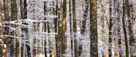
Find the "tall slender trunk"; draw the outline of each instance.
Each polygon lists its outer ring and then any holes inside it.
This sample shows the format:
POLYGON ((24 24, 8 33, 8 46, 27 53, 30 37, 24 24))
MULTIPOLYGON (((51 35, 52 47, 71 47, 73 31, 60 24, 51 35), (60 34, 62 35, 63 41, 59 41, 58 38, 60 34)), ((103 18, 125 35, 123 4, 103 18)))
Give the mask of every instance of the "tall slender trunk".
POLYGON ((52 53, 51 55, 52 51, 51 42, 52 44, 51 39, 49 32, 50 34, 50 26, 48 21, 47 24, 48 33, 49 45, 49 49, 50 57, 52 57, 52 53))
POLYGON ((98 42, 97 35, 97 0, 90 0, 90 43, 91 41, 90 46, 90 57, 98 57, 98 44, 97 40, 98 42))
POLYGON ((109 3, 109 20, 110 18, 109 23, 109 51, 108 49, 109 53, 109 57, 112 57, 112 0, 110 0, 109 3))
MULTIPOLYGON (((14 17, 13 20, 17 20, 17 0, 13 0, 13 10, 14 14, 13 12, 14 17)), ((16 57, 19 57, 19 39, 18 37, 16 40, 16 57)), ((14 32, 16 34, 14 35, 18 35, 16 36, 19 37, 19 36, 18 32, 14 32)), ((18 25, 15 25, 16 28, 18 25)))
MULTIPOLYGON (((46 43, 47 43, 45 38, 44 43, 45 44, 44 47, 45 45, 44 50, 45 57, 47 57, 47 52, 46 43)), ((44 15, 46 15, 47 9, 46 2, 44 2, 44 15)), ((46 22, 44 22, 44 32, 46 32, 46 22)), ((46 17, 43 19, 46 20, 46 17)))
MULTIPOLYGON (((3 40, 3 26, 2 21, 2 17, 1 4, 1 0, 0 2, 0 40, 3 40)), ((0 49, 0 53, 0 57, 2 57, 2 51, 4 50, 0 49)), ((1 44, 5 44, 2 42, 1 42, 0 43, 1 44)), ((0 44, 0 47, 1 48, 2 47, 0 44)))
POLYGON ((125 20, 126 16, 125 17, 126 13, 125 15, 126 11, 126 5, 127 1, 125 0, 123 0, 123 19, 122 17, 123 28, 125 40, 126 53, 126 57, 130 57, 129 56, 128 43, 127 33, 126 28, 125 20))
MULTIPOLYGON (((57 23, 58 19, 59 18, 55 18, 54 21, 55 29, 55 33, 58 33, 57 32, 58 28, 57 30, 58 21, 57 23)), ((57 17, 58 13, 58 0, 56 0, 56 9, 54 9, 54 15, 56 15, 57 17)), ((57 35, 55 34, 55 38, 56 48, 57 46, 57 35)), ((56 53, 57 56, 57 51, 56 53)), ((55 49, 57 50, 57 48, 55 49)))
POLYGON ((70 20, 69 18, 70 24, 70 33, 71 37, 70 35, 71 41, 71 57, 73 57, 73 44, 72 31, 72 22, 71 24, 72 20, 72 11, 71 0, 69 0, 69 16, 70 20))
MULTIPOLYGON (((24 4, 22 5, 24 5, 23 12, 24 15, 23 16, 24 19, 27 19, 27 0, 24 0, 24 4)), ((27 45, 26 46, 27 51, 26 49, 27 52, 26 52, 28 55, 28 57, 32 56, 31 55, 30 51, 30 47, 31 46, 27 45)), ((26 34, 28 34, 28 28, 26 28, 24 29, 26 34)), ((23 23, 26 25, 27 25, 27 23, 23 23)))
MULTIPOLYGON (((7 50, 8 40, 8 36, 6 36, 6 37, 2 39, 2 43, 3 41, 2 45, 3 44, 1 48, 2 48, 2 57, 7 57, 7 50)), ((9 17, 8 13, 9 15, 8 10, 8 0, 4 0, 4 8, 5 12, 4 10, 5 16, 5 21, 9 21, 9 17)), ((4 24, 6 25, 5 29, 5 33, 3 34, 8 35, 9 35, 9 26, 8 28, 9 24, 8 23, 4 24)))
MULTIPOLYGON (((65 48, 66 45, 65 44, 66 38, 65 40, 65 35, 66 23, 66 15, 67 11, 66 13, 67 9, 66 6, 67 8, 66 3, 67 5, 66 0, 63 0, 63 13, 62 26, 62 54, 63 54, 67 53, 65 52, 66 46, 65 48)), ((65 57, 64 54, 63 57, 65 57)))
MULTIPOLYGON (((22 0, 20 0, 20 9, 21 15, 21 19, 24 19, 23 8, 23 4, 22 0)), ((21 57, 25 57, 25 53, 24 44, 23 42, 21 45, 21 57)), ((22 31, 25 31, 24 27, 23 29, 22 27, 22 31)), ((23 38, 24 38, 24 36, 22 36, 23 38)), ((23 39, 23 40, 24 40, 24 39, 23 39)))
MULTIPOLYGON (((11 43, 12 43, 10 47, 12 49, 10 50, 11 52, 10 51, 11 57, 13 57, 13 54, 15 54, 14 48, 15 50, 14 44, 15 46, 14 39, 16 38, 12 37, 11 38, 11 43)), ((11 21, 14 21, 14 5, 15 4, 11 3, 11 21)), ((11 32, 11 35, 14 36, 14 32, 15 31, 11 32)), ((12 27, 16 26, 12 24, 11 24, 12 27)), ((10 1, 13 2, 13 0, 10 1)))
POLYGON ((78 57, 78 45, 76 37, 77 30, 76 21, 76 4, 75 6, 76 2, 75 4, 76 0, 72 0, 73 10, 73 26, 74 38, 74 49, 75 57, 78 57))
POLYGON ((136 38, 135 40, 134 36, 133 32, 134 33, 133 29, 134 23, 133 23, 135 20, 134 15, 136 14, 131 13, 132 12, 134 12, 134 8, 132 7, 135 5, 130 5, 128 6, 132 9, 130 10, 131 12, 130 13, 131 17, 132 16, 128 22, 129 22, 129 26, 131 26, 130 30, 129 28, 130 34, 131 35, 129 39, 130 43, 129 41, 131 47, 132 46, 130 49, 131 51, 130 50, 131 56, 132 57, 136 57, 136 55, 133 54, 136 53, 135 48, 136 50, 136 47, 134 46, 136 42, 135 43, 136 38))
POLYGON ((20 0, 20 9, 21 15, 21 19, 24 19, 23 10, 23 4, 22 0, 20 0))
POLYGON ((61 57, 61 44, 62 36, 61 38, 62 34, 62 10, 63 4, 63 0, 61 0, 60 7, 58 9, 58 31, 57 44, 57 48, 56 52, 57 50, 57 55, 55 56, 60 57, 61 57))
POLYGON ((136 57, 132 55, 134 54, 134 53, 133 49, 134 51, 133 45, 134 47, 134 37, 133 30, 133 26, 130 14, 131 14, 131 8, 129 2, 129 0, 127 0, 127 10, 128 22, 129 26, 128 24, 129 36, 130 36, 129 39, 130 51, 131 57, 136 57))
POLYGON ((24 0, 24 19, 27 19, 27 0, 24 0))

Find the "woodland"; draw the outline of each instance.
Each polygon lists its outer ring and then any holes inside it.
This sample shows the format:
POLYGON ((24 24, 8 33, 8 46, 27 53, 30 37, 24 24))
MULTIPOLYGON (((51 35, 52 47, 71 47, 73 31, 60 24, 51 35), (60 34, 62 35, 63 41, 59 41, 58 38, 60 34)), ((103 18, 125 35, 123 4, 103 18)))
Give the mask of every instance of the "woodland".
POLYGON ((136 0, 0 0, 0 57, 136 57, 136 4, 136 0))

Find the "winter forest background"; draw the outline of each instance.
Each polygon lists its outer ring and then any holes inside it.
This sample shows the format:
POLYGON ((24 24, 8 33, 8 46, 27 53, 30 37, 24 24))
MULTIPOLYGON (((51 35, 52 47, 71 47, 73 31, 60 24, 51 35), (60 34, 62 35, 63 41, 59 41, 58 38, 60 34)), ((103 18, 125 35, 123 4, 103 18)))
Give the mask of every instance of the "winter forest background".
POLYGON ((136 4, 136 0, 0 0, 0 57, 136 57, 136 4))

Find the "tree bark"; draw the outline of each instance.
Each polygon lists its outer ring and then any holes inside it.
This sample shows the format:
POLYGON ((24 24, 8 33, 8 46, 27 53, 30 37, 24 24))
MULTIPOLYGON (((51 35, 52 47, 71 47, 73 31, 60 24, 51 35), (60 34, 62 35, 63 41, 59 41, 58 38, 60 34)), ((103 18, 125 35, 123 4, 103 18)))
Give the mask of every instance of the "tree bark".
MULTIPOLYGON (((0 40, 3 40, 3 26, 2 21, 2 17, 1 4, 1 0, 0 2, 0 40)), ((3 50, 1 49, 0 50, 0 57, 2 57, 2 54, 3 50)), ((5 45, 4 44, 3 41, 0 41, 0 44, 5 45)), ((1 48, 3 47, 0 45, 0 49, 1 48)))
MULTIPOLYGON (((21 19, 24 19, 23 8, 23 4, 22 0, 20 0, 20 9, 21 15, 21 19)), ((25 57, 25 51, 24 46, 25 48, 24 43, 22 43, 21 46, 21 57, 25 57)), ((22 31, 25 31, 24 27, 23 29, 22 27, 22 31)), ((22 36, 23 38, 24 38, 24 36, 22 36)), ((23 39, 23 40, 24 40, 24 39, 23 39)))
MULTIPOLYGON (((66 6, 67 8, 66 3, 67 5, 66 0, 63 0, 63 13, 62 26, 62 54, 63 54, 67 53, 65 51, 66 47, 65 42, 66 41, 65 36, 66 23, 66 15, 67 11, 66 13, 67 9, 66 6)), ((64 54, 63 57, 65 57, 64 54)))
MULTIPOLYGON (((133 28, 132 30, 133 26, 130 14, 131 14, 131 8, 129 2, 129 0, 127 0, 127 4, 126 7, 127 5, 127 10, 128 22, 129 26, 128 24, 129 37, 130 35, 129 39, 130 51, 131 57, 136 57, 132 55, 135 53, 134 52, 133 49, 134 51, 133 45, 134 47, 134 39, 133 28)), ((132 15, 133 15, 133 14, 132 13, 132 15)))
POLYGON ((97 36, 97 0, 90 0, 90 43, 91 41, 90 46, 90 57, 98 57, 98 44, 97 39, 98 41, 97 36))
POLYGON ((113 25, 112 20, 112 0, 110 0, 109 3, 110 7, 109 5, 109 19, 110 17, 109 24, 109 51, 108 49, 109 53, 109 57, 112 57, 112 23, 113 25))
POLYGON ((76 2, 75 4, 76 0, 72 0, 73 8, 73 27, 74 39, 74 49, 75 57, 76 57, 80 56, 78 54, 78 45, 76 37, 77 30, 76 21, 76 4, 75 6, 76 2))
MULTIPOLYGON (((45 45, 44 50, 45 57, 47 57, 47 52, 46 43, 47 43, 45 38, 44 43, 45 44, 44 47, 45 45)), ((47 9, 46 2, 44 2, 44 15, 46 15, 47 9)), ((47 28, 46 24, 48 23, 44 22, 44 32, 46 32, 46 26, 47 28)), ((46 20, 46 17, 43 19, 46 20)))
MULTIPOLYGON (((8 36, 4 36, 6 37, 2 39, 3 44, 1 48, 2 48, 2 57, 7 57, 7 52, 8 48, 7 50, 8 40, 8 36)), ((8 10, 8 0, 4 0, 4 8, 5 12, 4 10, 5 16, 5 21, 9 21, 9 17, 8 13, 9 15, 8 10)), ((6 25, 5 29, 5 33, 3 34, 8 35, 9 35, 9 26, 8 28, 9 24, 8 23, 4 24, 6 25)))
MULTIPOLYGON (((18 20, 17 17, 17 0, 13 0, 13 10, 14 14, 13 12, 14 18, 13 16, 13 21, 18 20)), ((19 57, 19 38, 18 38, 15 40, 17 41, 16 44, 16 57, 19 57)), ((19 36, 18 32, 14 32, 16 34, 14 35, 18 35, 16 36, 19 37, 19 36)), ((15 27, 18 27, 18 25, 15 25, 15 27)))
POLYGON ((69 16, 70 20, 69 18, 70 24, 70 33, 71 37, 70 35, 71 41, 71 57, 73 57, 73 44, 72 31, 72 11, 71 2, 73 1, 69 0, 69 16))
MULTIPOLYGON (((88 4, 89 0, 85 0, 85 8, 82 21, 82 22, 81 35, 85 36, 85 34, 86 22, 88 13, 88 9, 89 3, 88 4)), ((80 45, 79 48, 79 56, 81 56, 82 52, 82 45, 80 45)), ((78 41, 82 41, 84 39, 82 38, 78 41)))
MULTIPOLYGON (((55 18, 54 21, 55 29, 55 33, 56 33, 57 33, 58 28, 57 30, 58 25, 57 27, 58 23, 57 20, 58 22, 58 18, 55 18)), ((58 0, 56 0, 56 9, 54 9, 54 15, 56 15, 57 17, 58 13, 58 0)), ((57 35, 55 34, 55 39, 56 47, 56 52, 57 50, 57 35)), ((56 54, 57 56, 57 51, 56 54)))
POLYGON ((123 0, 123 19, 122 17, 123 28, 125 40, 126 53, 126 57, 130 57, 129 56, 128 43, 127 33, 126 28, 125 20, 126 16, 125 17, 126 13, 125 15, 126 11, 126 5, 127 1, 125 0, 123 0))
MULTIPOLYGON (((11 47, 11 51, 10 49, 11 53, 10 51, 11 57, 13 57, 13 54, 15 54, 15 49, 14 44, 15 46, 14 39, 16 38, 12 37, 11 38, 11 43, 12 43, 10 47, 11 47)), ((15 4, 11 3, 11 21, 14 21, 14 5, 15 4)), ((14 36, 14 32, 15 31, 11 32, 11 35, 14 36)), ((12 24, 11 26, 14 27, 16 26, 12 24)), ((10 1, 13 2, 13 0, 10 1)))
POLYGON ((60 57, 61 57, 61 44, 62 36, 61 38, 62 34, 62 10, 63 4, 63 0, 61 0, 60 7, 58 9, 58 31, 57 44, 57 48, 56 52, 57 50, 57 55, 55 56, 60 57))

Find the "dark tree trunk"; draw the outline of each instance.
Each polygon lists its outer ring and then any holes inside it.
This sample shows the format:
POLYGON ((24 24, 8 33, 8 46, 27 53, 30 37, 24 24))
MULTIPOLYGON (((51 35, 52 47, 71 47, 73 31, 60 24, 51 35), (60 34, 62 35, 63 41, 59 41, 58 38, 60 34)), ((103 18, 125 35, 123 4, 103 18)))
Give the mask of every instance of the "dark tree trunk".
POLYGON ((133 51, 134 47, 133 49, 134 43, 134 39, 133 28, 132 30, 133 26, 130 14, 131 13, 131 9, 130 5, 129 0, 127 0, 127 4, 126 7, 127 5, 127 10, 128 22, 128 27, 129 35, 129 39, 130 51, 131 57, 136 57, 132 55, 135 53, 133 51))
POLYGON ((58 31, 57 44, 57 51, 56 49, 57 55, 55 56, 60 57, 61 57, 61 46, 62 34, 62 10, 63 4, 63 0, 61 0, 61 4, 59 9, 58 7, 58 31))
MULTIPOLYGON (((46 39, 45 37, 44 44, 45 44, 44 47, 45 45, 44 50, 45 57, 47 57, 47 50, 46 45, 47 41, 46 43, 46 39)), ((44 2, 44 15, 46 15, 47 9, 46 2, 44 2)), ((44 22, 44 32, 46 32, 46 28, 47 26, 46 27, 47 22, 44 22)), ((46 17, 43 19, 46 20, 46 17)))
MULTIPOLYGON (((56 9, 54 9, 54 15, 56 15, 57 17, 58 13, 58 0, 56 0, 56 9)), ((54 21, 55 28, 55 32, 56 34, 57 32, 58 28, 57 30, 58 21, 57 23, 58 19, 59 18, 55 18, 54 21)), ((57 50, 57 35, 55 34, 55 38, 56 48, 56 52, 57 50)), ((57 56, 57 51, 56 54, 57 56)))
POLYGON ((110 0, 109 5, 110 5, 109 8, 109 19, 110 17, 109 24, 109 51, 108 49, 109 53, 109 57, 112 57, 112 0, 110 0))
POLYGON ((72 31, 72 11, 71 2, 73 1, 69 0, 69 16, 70 20, 69 18, 70 24, 70 33, 71 37, 70 35, 71 41, 71 57, 73 57, 73 44, 72 31))
MULTIPOLYGON (((89 0, 85 0, 85 8, 82 21, 82 22, 81 35, 85 36, 85 34, 86 22, 88 13, 88 9, 89 3, 88 4, 89 0)), ((79 56, 81 56, 82 52, 82 45, 80 45, 79 48, 79 56)), ((78 41, 82 41, 83 38, 82 38, 78 41)))
POLYGON ((76 5, 75 1, 77 0, 72 0, 73 10, 73 27, 74 39, 75 37, 74 42, 74 49, 75 57, 78 57, 78 45, 76 37, 77 30, 76 23, 76 8, 75 3, 76 5))
MULTIPOLYGON (((65 36, 66 24, 66 15, 67 11, 66 13, 67 9, 66 6, 67 8, 66 3, 67 5, 66 0, 63 0, 63 13, 62 26, 62 54, 63 54, 67 53, 65 51, 66 47, 65 42, 66 41, 65 36)), ((64 54, 63 57, 65 57, 64 54)))
POLYGON ((90 57, 98 57, 98 44, 97 40, 98 42, 97 35, 97 0, 90 0, 90 43, 91 41, 90 46, 90 57))
POLYGON ((126 5, 127 1, 125 0, 123 0, 123 19, 122 17, 123 28, 125 40, 126 53, 126 57, 130 57, 129 56, 128 43, 127 33, 126 28, 125 20, 126 16, 125 17, 126 13, 125 15, 126 11, 126 5))

